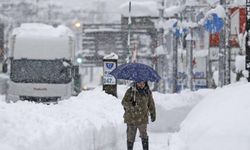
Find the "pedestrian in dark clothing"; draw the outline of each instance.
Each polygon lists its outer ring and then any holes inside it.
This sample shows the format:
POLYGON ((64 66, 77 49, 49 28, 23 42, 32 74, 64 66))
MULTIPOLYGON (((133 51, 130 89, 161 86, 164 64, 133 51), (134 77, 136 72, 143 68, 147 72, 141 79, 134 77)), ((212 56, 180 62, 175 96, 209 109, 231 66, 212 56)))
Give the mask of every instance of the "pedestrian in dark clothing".
POLYGON ((137 129, 138 129, 140 133, 140 137, 142 141, 142 144, 143 150, 148 150, 148 137, 147 130, 148 118, 150 114, 151 120, 153 123, 156 119, 156 114, 154 101, 152 95, 152 93, 148 86, 147 82, 136 82, 134 85, 127 90, 124 97, 122 101, 122 105, 123 105, 125 111, 124 116, 124 121, 127 125, 127 149, 129 150, 133 150, 133 147, 135 139, 137 129))

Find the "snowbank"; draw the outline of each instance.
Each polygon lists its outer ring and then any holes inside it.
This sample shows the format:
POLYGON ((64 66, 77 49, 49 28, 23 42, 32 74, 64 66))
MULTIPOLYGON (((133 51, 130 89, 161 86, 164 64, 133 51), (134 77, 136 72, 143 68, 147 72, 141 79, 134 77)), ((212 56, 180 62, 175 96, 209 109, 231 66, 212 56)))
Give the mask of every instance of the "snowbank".
POLYGON ((172 140, 170 146, 170 150, 188 150, 186 149, 195 150, 249 150, 250 144, 249 145, 250 134, 250 117, 248 116, 250 113, 250 107, 249 94, 250 84, 246 83, 239 83, 230 85, 221 89, 217 89, 214 93, 209 95, 194 108, 190 113, 182 124, 180 132, 172 137, 172 140))
POLYGON ((41 150, 99 150, 110 149, 112 148, 117 149, 117 143, 124 137, 125 131, 122 117, 123 113, 123 108, 122 108, 119 100, 112 96, 106 94, 99 89, 93 90, 95 91, 82 92, 79 96, 63 101, 56 105, 47 105, 24 102, 21 101, 16 103, 10 104, 0 101, 0 149, 9 150, 34 150, 32 149, 41 150))

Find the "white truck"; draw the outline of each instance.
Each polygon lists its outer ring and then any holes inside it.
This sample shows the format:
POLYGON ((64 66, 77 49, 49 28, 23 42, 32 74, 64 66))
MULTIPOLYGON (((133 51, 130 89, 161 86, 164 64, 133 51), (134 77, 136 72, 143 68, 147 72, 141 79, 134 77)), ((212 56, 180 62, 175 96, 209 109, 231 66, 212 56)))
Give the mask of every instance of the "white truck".
POLYGON ((69 98, 72 94, 74 85, 73 82, 75 72, 74 59, 74 38, 70 29, 65 26, 59 26, 55 28, 49 25, 33 23, 26 23, 28 24, 23 24, 19 27, 14 29, 10 37, 9 56, 9 60, 10 64, 7 68, 10 75, 6 97, 6 101, 28 100, 38 102, 56 102, 60 100, 69 98))

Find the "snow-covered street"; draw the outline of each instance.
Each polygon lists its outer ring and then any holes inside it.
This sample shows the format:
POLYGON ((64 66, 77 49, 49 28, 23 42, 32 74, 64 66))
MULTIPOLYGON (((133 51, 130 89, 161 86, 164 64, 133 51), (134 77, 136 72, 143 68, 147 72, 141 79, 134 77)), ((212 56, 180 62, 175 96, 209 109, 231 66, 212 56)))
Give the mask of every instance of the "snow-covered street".
MULTIPOLYGON (((120 149, 122 150, 126 148, 126 127, 123 121, 123 110, 120 99, 128 88, 125 86, 120 86, 118 89, 118 99, 103 92, 100 87, 90 91, 83 92, 77 97, 72 97, 71 99, 62 101, 55 105, 46 105, 20 101, 16 103, 8 104, 4 102, 4 96, 2 96, 0 103, 0 147, 6 150, 30 150, 34 149, 41 150, 66 150, 70 149, 79 150, 109 150, 111 149, 116 150, 120 149)), ((206 89, 205 91, 193 92, 184 92, 181 94, 167 94, 153 93, 154 95, 157 109, 157 122, 149 124, 150 148, 157 150, 161 147, 166 147, 168 143, 168 131, 177 131, 181 122, 187 114, 187 110, 179 108, 192 107, 197 103, 206 95, 211 91, 206 89)), ((139 150, 141 147, 141 141, 137 135, 135 148, 139 150)))

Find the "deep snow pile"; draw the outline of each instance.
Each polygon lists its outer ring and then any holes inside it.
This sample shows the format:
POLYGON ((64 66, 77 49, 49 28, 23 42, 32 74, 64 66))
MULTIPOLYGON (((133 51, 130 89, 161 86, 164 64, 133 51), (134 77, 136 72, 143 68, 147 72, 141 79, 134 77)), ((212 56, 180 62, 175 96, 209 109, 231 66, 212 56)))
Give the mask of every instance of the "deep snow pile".
POLYGON ((249 150, 250 146, 249 140, 250 138, 250 104, 249 95, 250 83, 237 83, 217 90, 207 97, 197 105, 193 109, 182 124, 180 132, 172 137, 170 146, 170 150, 237 150, 249 150))
POLYGON ((122 119, 123 111, 119 100, 112 96, 106 94, 98 89, 93 91, 83 92, 77 97, 63 101, 56 105, 47 105, 24 102, 19 102, 11 104, 7 104, 0 100, 0 149, 5 150, 84 150, 111 149, 111 147, 117 149, 116 145, 122 138, 125 133, 122 119))

